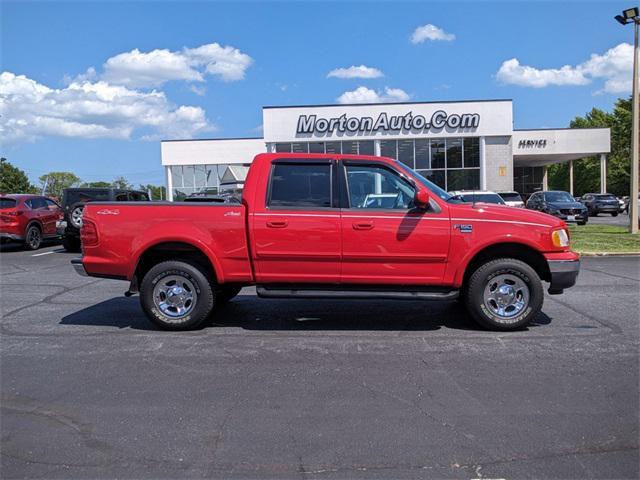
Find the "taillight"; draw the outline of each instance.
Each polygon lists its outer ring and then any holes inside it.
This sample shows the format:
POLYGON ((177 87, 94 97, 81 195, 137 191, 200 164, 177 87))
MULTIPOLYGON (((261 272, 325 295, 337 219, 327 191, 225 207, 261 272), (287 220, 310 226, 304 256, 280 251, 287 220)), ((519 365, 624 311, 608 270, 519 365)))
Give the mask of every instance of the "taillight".
POLYGON ((11 210, 9 211, 3 211, 2 214, 4 215, 15 216, 19 216, 23 214, 24 212, 21 210, 11 210))
POLYGON ((81 242, 83 246, 93 246, 97 245, 99 241, 97 227, 92 221, 84 219, 80 232, 81 242))

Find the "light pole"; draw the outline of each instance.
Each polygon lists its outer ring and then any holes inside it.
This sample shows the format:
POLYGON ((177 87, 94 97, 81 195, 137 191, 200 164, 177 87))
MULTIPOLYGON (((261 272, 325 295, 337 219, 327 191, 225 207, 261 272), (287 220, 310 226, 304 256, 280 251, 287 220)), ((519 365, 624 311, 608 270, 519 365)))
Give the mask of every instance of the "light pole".
POLYGON ((638 42, 638 32, 640 24, 640 18, 639 9, 635 7, 623 11, 621 15, 614 16, 616 20, 623 25, 630 23, 634 23, 634 54, 633 73, 632 96, 632 153, 630 174, 631 176, 630 202, 629 206, 630 232, 634 234, 638 234, 638 196, 639 192, 638 187, 639 161, 640 125, 640 113, 638 99, 639 94, 638 77, 638 55, 639 51, 638 42))

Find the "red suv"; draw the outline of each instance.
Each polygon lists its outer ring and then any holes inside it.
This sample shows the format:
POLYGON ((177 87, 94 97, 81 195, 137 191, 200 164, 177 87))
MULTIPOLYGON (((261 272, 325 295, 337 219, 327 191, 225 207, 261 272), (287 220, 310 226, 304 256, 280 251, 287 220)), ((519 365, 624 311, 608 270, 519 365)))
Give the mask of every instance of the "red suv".
POLYGON ((0 195, 0 240, 22 242, 27 249, 34 250, 39 248, 42 240, 49 238, 56 238, 60 236, 59 227, 64 216, 62 208, 55 202, 49 198, 42 196, 23 194, 13 194, 9 195, 0 195))

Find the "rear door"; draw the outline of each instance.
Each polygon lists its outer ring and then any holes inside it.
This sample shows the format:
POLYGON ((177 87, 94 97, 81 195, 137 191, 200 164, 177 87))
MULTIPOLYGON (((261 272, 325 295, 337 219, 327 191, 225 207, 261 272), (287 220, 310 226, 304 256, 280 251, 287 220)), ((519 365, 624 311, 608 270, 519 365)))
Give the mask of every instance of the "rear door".
POLYGON ((433 200, 427 211, 414 209, 415 186, 397 171, 384 163, 353 160, 344 160, 340 177, 346 193, 347 208, 342 208, 341 215, 343 248, 341 281, 345 283, 404 284, 428 285, 441 283, 444 275, 450 239, 450 222, 448 213, 433 200))
POLYGON ((340 216, 337 206, 336 181, 336 162, 326 159, 288 159, 276 160, 271 164, 265 198, 257 201, 252 220, 253 230, 253 246, 256 263, 256 278, 259 283, 338 283, 340 276, 340 257, 341 253, 340 216))

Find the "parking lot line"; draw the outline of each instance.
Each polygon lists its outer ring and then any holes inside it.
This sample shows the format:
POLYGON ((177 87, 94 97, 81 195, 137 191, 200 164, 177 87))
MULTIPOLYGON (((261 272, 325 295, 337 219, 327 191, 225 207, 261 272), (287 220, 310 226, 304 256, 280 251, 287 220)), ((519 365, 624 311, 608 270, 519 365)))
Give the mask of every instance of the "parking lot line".
POLYGON ((55 253, 55 251, 47 251, 49 252, 45 252, 32 255, 32 257, 36 257, 50 254, 55 253))

